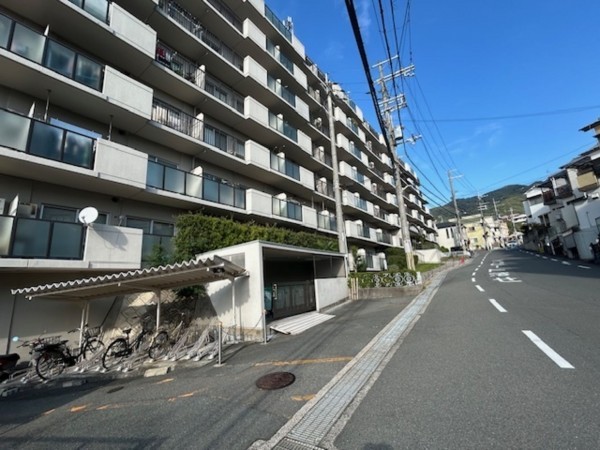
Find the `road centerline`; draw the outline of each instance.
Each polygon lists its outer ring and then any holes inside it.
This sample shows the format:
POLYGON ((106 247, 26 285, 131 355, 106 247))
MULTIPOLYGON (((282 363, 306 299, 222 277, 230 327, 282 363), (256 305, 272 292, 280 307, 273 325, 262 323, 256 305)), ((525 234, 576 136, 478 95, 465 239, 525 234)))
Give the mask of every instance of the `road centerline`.
POLYGON ((495 299, 489 299, 489 301, 498 311, 502 313, 506 313, 508 311, 502 307, 495 299))

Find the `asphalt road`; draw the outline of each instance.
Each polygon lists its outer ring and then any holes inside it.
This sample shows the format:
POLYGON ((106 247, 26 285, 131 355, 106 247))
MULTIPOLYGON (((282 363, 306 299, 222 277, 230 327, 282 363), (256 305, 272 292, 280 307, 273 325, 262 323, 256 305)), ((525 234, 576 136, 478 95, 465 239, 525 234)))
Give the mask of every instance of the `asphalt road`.
POLYGON ((481 253, 468 264, 450 273, 425 312, 393 356, 333 443, 340 449, 412 449, 569 448, 600 449, 600 330, 600 267, 512 250, 481 253))
MULTIPOLYGON (((509 448, 600 448, 600 407, 599 378, 600 268, 514 250, 482 253, 448 274, 423 311, 398 341, 318 446, 293 447, 351 450, 509 448)), ((0 449, 186 448, 203 449, 245 449, 258 442, 265 443, 289 426, 342 373, 367 350, 384 329, 402 317, 413 297, 385 300, 351 302, 332 312, 336 317, 295 337, 279 335, 269 343, 235 347, 223 366, 177 367, 175 371, 160 377, 102 381, 68 389, 28 391, 0 400, 0 449), (260 376, 277 371, 293 372, 297 381, 282 390, 267 391, 256 388, 255 382, 260 376)))

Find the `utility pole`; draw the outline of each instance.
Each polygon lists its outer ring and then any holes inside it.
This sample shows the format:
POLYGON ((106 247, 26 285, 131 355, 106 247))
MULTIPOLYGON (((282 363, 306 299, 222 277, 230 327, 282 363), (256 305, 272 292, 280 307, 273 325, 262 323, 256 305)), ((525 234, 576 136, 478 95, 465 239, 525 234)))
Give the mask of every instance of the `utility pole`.
POLYGON ((392 80, 397 76, 413 76, 414 65, 401 69, 384 77, 383 70, 383 65, 387 63, 391 64, 393 59, 397 57, 381 62, 375 65, 379 70, 380 78, 376 81, 380 84, 381 98, 380 107, 382 111, 389 143, 392 148, 390 149, 393 158, 396 193, 398 203, 401 231, 408 269, 414 271, 415 266, 409 227, 407 217, 404 199, 402 181, 400 167, 401 165, 398 157, 396 148, 399 141, 395 134, 391 112, 396 109, 399 109, 407 105, 403 93, 390 99, 386 83, 392 80))
POLYGON ((448 175, 451 193, 455 211, 457 221, 458 233, 458 243, 462 250, 465 251, 465 249, 462 231, 462 227, 460 213, 458 207, 454 189, 453 184, 453 178, 459 178, 457 177, 451 177, 451 170, 449 170, 448 175))
POLYGON ((478 195, 478 208, 480 212, 482 232, 483 233, 484 245, 485 249, 488 250, 488 237, 489 233, 486 229, 486 224, 483 212, 485 210, 487 210, 487 204, 483 202, 483 195, 478 195))
POLYGON ((338 244, 340 253, 348 254, 347 237, 346 239, 344 216, 343 217, 341 191, 339 180, 339 170, 337 154, 337 148, 335 138, 335 130, 332 94, 332 90, 331 81, 326 81, 327 96, 327 100, 331 149, 333 176, 333 185, 336 210, 336 217, 338 237, 338 244))

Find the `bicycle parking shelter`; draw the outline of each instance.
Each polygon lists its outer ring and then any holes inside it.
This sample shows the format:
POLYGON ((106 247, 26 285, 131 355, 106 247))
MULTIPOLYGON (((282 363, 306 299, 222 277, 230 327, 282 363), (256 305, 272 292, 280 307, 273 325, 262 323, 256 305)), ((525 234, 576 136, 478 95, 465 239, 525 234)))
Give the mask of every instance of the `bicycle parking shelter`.
POLYGON ((81 326, 85 325, 90 301, 107 297, 153 291, 157 297, 157 310, 156 325, 160 325, 161 290, 175 289, 204 283, 216 314, 222 322, 232 324, 233 329, 250 338, 259 336, 266 332, 269 320, 292 316, 311 311, 322 311, 348 298, 347 275, 347 256, 338 252, 324 251, 262 241, 257 240, 198 255, 190 261, 164 266, 133 270, 111 274, 11 290, 13 295, 23 295, 26 299, 70 300, 84 303, 81 315, 81 326), (236 283, 240 278, 246 281, 236 283))
MULTIPOLYGON (((236 278, 248 275, 246 269, 218 256, 203 259, 198 257, 186 262, 110 274, 42 285, 12 290, 12 295, 24 295, 28 300, 39 299, 83 302, 80 330, 80 342, 81 342, 83 330, 88 318, 90 301, 111 296, 133 294, 143 292, 155 292, 157 299, 156 327, 160 326, 161 296, 162 290, 180 288, 192 285, 208 283, 219 280, 229 280, 233 282, 236 278)), ((235 303, 234 297, 231 303, 235 303)))

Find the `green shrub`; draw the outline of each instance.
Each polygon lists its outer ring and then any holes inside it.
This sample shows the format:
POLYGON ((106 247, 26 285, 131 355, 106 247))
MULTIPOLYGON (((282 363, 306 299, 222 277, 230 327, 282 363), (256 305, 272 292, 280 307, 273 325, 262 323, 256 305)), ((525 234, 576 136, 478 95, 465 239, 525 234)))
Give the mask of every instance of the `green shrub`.
POLYGON ((416 278, 416 272, 410 271, 390 271, 386 272, 353 272, 349 274, 349 284, 351 279, 358 279, 358 288, 392 287, 398 287, 414 285, 416 278))

